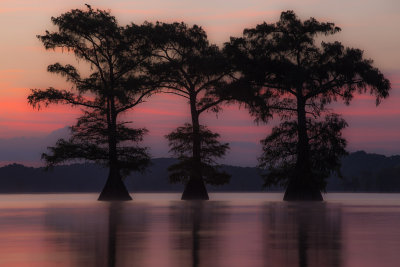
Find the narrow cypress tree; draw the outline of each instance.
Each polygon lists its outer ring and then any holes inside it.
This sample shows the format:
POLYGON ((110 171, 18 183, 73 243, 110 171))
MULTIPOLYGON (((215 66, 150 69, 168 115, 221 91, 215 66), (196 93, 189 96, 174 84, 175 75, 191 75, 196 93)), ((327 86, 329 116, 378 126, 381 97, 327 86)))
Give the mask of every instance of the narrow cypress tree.
POLYGON ((218 112, 221 108, 220 104, 227 99, 219 96, 219 92, 226 86, 226 81, 231 69, 224 55, 216 45, 209 44, 205 31, 196 25, 189 27, 183 23, 158 23, 148 25, 152 32, 152 42, 154 46, 153 63, 151 70, 153 75, 153 80, 163 92, 177 95, 186 98, 189 104, 191 123, 179 128, 167 136, 171 146, 171 150, 179 157, 180 163, 170 168, 172 182, 182 181, 186 184, 182 199, 208 199, 208 195, 203 181, 212 184, 221 184, 229 181, 229 176, 224 173, 220 173, 211 158, 217 158, 223 156, 228 148, 228 144, 220 144, 217 140, 219 135, 211 132, 200 123, 200 115, 207 111, 218 112))

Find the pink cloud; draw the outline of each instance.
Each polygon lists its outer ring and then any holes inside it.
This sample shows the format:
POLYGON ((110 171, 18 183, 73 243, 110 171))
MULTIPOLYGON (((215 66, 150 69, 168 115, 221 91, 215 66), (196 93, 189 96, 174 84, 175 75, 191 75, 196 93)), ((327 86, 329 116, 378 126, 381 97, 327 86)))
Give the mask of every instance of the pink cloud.
POLYGON ((42 6, 21 6, 19 7, 1 8, 0 9, 0 14, 3 13, 15 13, 28 12, 28 13, 32 12, 36 12, 41 11, 39 12, 47 11, 51 11, 54 9, 44 7, 42 6))
POLYGON ((164 109, 156 108, 145 108, 137 107, 134 111, 135 114, 139 113, 142 115, 149 115, 153 116, 158 115, 165 116, 184 117, 188 116, 187 115, 187 114, 180 112, 169 111, 164 109))
POLYGON ((280 13, 280 11, 276 10, 254 10, 248 9, 246 10, 239 10, 220 12, 212 14, 207 14, 207 13, 196 16, 191 16, 190 19, 193 20, 202 20, 206 21, 211 20, 217 20, 221 22, 224 20, 230 20, 251 19, 252 21, 255 19, 262 18, 259 23, 261 23, 265 20, 269 20, 270 17, 277 17, 280 13))
POLYGON ((164 9, 129 9, 115 8, 111 10, 112 14, 123 14, 142 15, 152 16, 159 15, 163 15, 167 13, 164 9))

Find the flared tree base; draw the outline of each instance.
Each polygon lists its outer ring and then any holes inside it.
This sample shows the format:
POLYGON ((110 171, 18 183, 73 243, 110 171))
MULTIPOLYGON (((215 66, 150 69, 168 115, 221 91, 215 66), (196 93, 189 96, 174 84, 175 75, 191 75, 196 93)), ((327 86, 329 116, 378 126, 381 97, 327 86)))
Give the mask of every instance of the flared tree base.
POLYGON ((283 200, 286 201, 323 201, 323 198, 320 190, 316 187, 310 184, 298 181, 291 181, 293 182, 289 182, 289 184, 285 192, 283 200))
POLYGON ((202 179, 190 179, 188 183, 186 185, 181 199, 184 200, 209 200, 209 197, 206 188, 202 179))
POLYGON ((111 177, 111 174, 108 178, 106 183, 98 199, 100 201, 125 201, 132 200, 132 199, 125 185, 120 177, 120 176, 115 177, 111 177))

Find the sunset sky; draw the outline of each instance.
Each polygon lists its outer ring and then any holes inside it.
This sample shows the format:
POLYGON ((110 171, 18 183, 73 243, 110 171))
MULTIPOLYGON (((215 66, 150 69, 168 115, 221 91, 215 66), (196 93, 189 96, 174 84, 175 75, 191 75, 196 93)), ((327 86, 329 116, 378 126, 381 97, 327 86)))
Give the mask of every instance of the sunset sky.
MULTIPOLYGON (((272 23, 278 20, 281 11, 292 10, 303 20, 312 16, 321 21, 333 22, 343 30, 333 37, 347 46, 359 48, 365 51, 365 56, 374 60, 374 64, 391 80, 392 88, 389 98, 376 108, 374 98, 368 95, 358 96, 348 107, 342 104, 333 105, 335 112, 342 114, 349 124, 343 135, 348 139, 348 150, 352 151, 361 150, 388 155, 400 154, 400 32, 398 28, 400 24, 400 0, 338 0, 334 1, 320 0, 249 0, 243 1, 201 0, 141 0, 87 1, 69 0, 0 0, 0 162, 22 162, 32 164, 39 161, 41 152, 66 131, 59 130, 74 123, 74 119, 80 114, 79 110, 56 105, 44 110, 37 111, 28 106, 26 99, 30 88, 46 88, 50 86, 58 88, 71 88, 60 77, 46 73, 47 65, 57 62, 66 63, 75 63, 74 57, 65 53, 46 51, 35 36, 53 28, 50 21, 50 16, 57 16, 73 8, 84 8, 85 2, 96 8, 109 9, 122 26, 131 22, 139 24, 145 21, 183 21, 191 25, 196 24, 203 26, 208 34, 210 42, 221 45, 232 36, 240 36, 244 27, 252 27, 264 21, 272 23)), ((223 140, 231 143, 232 149, 225 162, 237 165, 255 165, 260 152, 259 140, 265 137, 270 131, 272 125, 256 125, 246 111, 235 106, 228 106, 217 117, 213 114, 207 114, 202 119, 211 129, 220 132, 223 140)), ((157 95, 127 115, 139 127, 146 127, 150 131, 145 143, 151 147, 153 156, 167 156, 168 149, 164 136, 178 126, 189 120, 189 110, 185 100, 178 97, 157 95)))

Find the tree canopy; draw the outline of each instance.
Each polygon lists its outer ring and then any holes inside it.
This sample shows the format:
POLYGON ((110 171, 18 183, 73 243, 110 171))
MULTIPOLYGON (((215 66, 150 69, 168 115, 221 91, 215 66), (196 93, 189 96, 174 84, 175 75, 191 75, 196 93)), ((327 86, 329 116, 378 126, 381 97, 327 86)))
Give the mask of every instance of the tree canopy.
MULTIPOLYGON (((185 125, 177 128, 177 129, 166 136, 169 142, 170 150, 175 156, 177 156, 180 162, 169 167, 170 175, 170 181, 173 183, 182 183, 187 184, 192 176, 192 172, 198 163, 194 162, 193 155, 193 128, 191 124, 186 123, 185 125)), ((216 159, 224 156, 229 147, 229 143, 220 143, 218 140, 220 134, 211 132, 206 126, 200 125, 200 129, 199 134, 201 142, 200 157, 200 163, 202 178, 206 184, 217 185, 221 185, 229 183, 230 175, 219 170, 220 166, 216 163, 216 159)))

